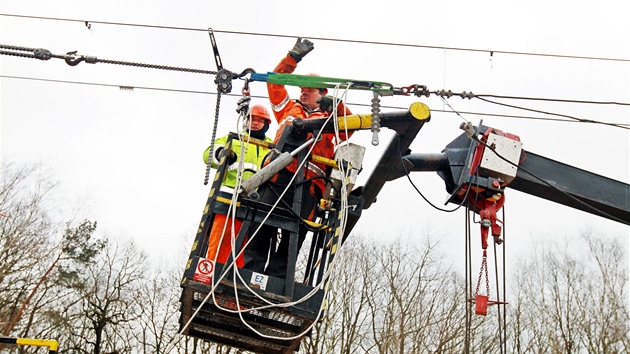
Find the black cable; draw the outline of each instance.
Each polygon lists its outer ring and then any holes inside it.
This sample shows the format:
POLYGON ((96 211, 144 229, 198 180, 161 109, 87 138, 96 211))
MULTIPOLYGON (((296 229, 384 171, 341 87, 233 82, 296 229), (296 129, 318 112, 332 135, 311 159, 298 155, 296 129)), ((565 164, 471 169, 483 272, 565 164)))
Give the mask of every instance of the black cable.
MULTIPOLYGON (((141 86, 133 86, 109 84, 52 79, 39 78, 19 76, 5 75, 0 74, 0 78, 28 80, 69 84, 86 85, 109 87, 113 87, 128 90, 139 89, 160 91, 186 93, 201 94, 207 94, 216 95, 218 92, 175 89, 161 88, 141 86)), ((446 110, 436 109, 431 109, 431 113, 463 114, 520 119, 579 123, 571 119, 563 119, 527 116, 489 113, 479 112, 446 110)), ((397 106, 381 105, 382 108, 402 110, 408 109, 408 107, 397 106)), ((622 128, 630 127, 630 124, 621 124, 601 122, 601 124, 613 126, 618 126, 622 128)), ((371 107, 371 104, 355 103, 347 102, 348 105, 360 107, 371 107)), ((250 96, 254 98, 268 99, 268 96, 254 95, 250 96)), ((224 95, 237 97, 241 97, 241 94, 226 94, 224 95)))
POLYGON ((502 230, 503 234, 503 241, 502 266, 503 272, 502 276, 503 284, 503 304, 498 305, 503 307, 503 314, 504 312, 503 320, 504 352, 507 353, 507 303, 506 280, 506 248, 506 217, 505 206, 504 204, 502 212, 503 226, 502 230))
POLYGON ((315 176, 308 178, 298 183, 293 183, 292 186, 298 186, 306 183, 316 179, 322 179, 335 190, 338 194, 338 195, 341 194, 341 189, 334 186, 333 182, 329 177, 325 176, 315 176))
MULTIPOLYGON (((611 123, 579 118, 571 116, 527 108, 488 100, 472 93, 455 94, 464 98, 477 98, 483 101, 490 103, 509 107, 524 110, 540 113, 565 117, 570 118, 567 120, 562 120, 564 121, 599 124, 611 126, 626 129, 630 129, 630 125, 626 124, 611 123)), ((446 105, 456 114, 466 121, 467 121, 461 114, 452 107, 444 97, 450 98, 453 95, 451 91, 443 91, 434 91, 430 92, 437 95, 443 102, 446 105)), ((521 97, 521 99, 527 99, 534 100, 534 98, 521 97)), ((576 103, 586 103, 586 101, 573 101, 576 103)), ((592 102, 590 103, 608 104, 603 102, 592 102)), ((554 99, 542 99, 545 100, 556 100, 554 99)), ((624 105, 626 104, 618 103, 624 105)))
POLYGON ((491 147, 484 142, 483 142, 476 137, 472 137, 470 138, 482 144, 489 149, 498 157, 509 164, 526 173, 543 183, 549 187, 557 191, 570 198, 593 211, 594 211, 615 221, 625 224, 628 222, 607 213, 583 201, 567 192, 563 191, 557 187, 541 178, 530 172, 524 168, 517 165, 502 156, 491 147))
MULTIPOLYGON (((499 117, 519 119, 539 120, 544 121, 555 121, 559 122, 580 123, 572 119, 565 119, 542 117, 527 116, 519 115, 499 114, 479 112, 462 111, 435 109, 430 108, 432 113, 436 112, 460 115, 461 114, 474 115, 478 115, 494 117, 499 117)), ((617 125, 621 127, 630 127, 630 124, 618 123, 602 122, 602 124, 610 125, 612 126, 617 125)), ((381 105, 381 108, 396 109, 408 109, 408 107, 395 106, 381 105)), ((354 106, 371 107, 371 104, 353 103, 349 102, 346 104, 354 106)))
MULTIPOLYGON (((48 82, 60 83, 69 84, 86 85, 106 87, 112 87, 121 89, 126 90, 141 89, 148 90, 172 92, 187 93, 211 95, 216 95, 218 92, 206 91, 187 90, 179 89, 173 89, 152 87, 140 86, 133 86, 87 82, 86 82, 52 79, 37 78, 29 77, 5 75, 0 75, 0 78, 18 79, 48 82)), ((233 94, 223 94, 229 96, 240 97, 243 95, 237 94, 233 94)), ((250 97, 261 98, 269 98, 266 96, 257 96, 253 95, 250 97)))
POLYGON ((465 217, 465 256, 464 260, 465 264, 465 294, 466 292, 465 301, 466 306, 465 319, 465 346, 464 351, 466 354, 470 353, 471 332, 472 322, 472 309, 469 303, 472 298, 472 265, 471 242, 471 234, 470 211, 467 205, 464 213, 465 217))
POLYGON ((630 129, 630 128, 619 124, 602 122, 589 119, 579 118, 567 115, 538 110, 517 106, 507 104, 493 101, 484 98, 476 97, 479 99, 486 102, 508 107, 513 108, 539 113, 564 117, 583 123, 588 123, 601 124, 620 128, 625 129, 630 129))
MULTIPOLYGON (((74 52, 68 53, 64 55, 53 54, 44 49, 40 49, 9 45, 0 44, 0 49, 8 49, 6 50, 0 50, 0 54, 5 55, 36 59, 47 60, 54 58, 65 59, 69 65, 76 65, 82 61, 87 60, 87 56, 76 56, 74 52)), ((546 101, 576 103, 582 103, 630 106, 630 103, 592 101, 576 100, 511 96, 495 95, 487 94, 477 95, 465 92, 457 94, 449 90, 429 91, 438 96, 448 105, 443 96, 449 98, 454 95, 464 98, 478 98, 485 101, 482 97, 491 97, 513 99, 546 101)), ((210 70, 169 66, 164 65, 143 63, 104 59, 99 59, 96 57, 90 57, 92 64, 100 63, 118 65, 176 71, 203 74, 215 75, 219 72, 210 70)), ((241 78, 248 73, 254 72, 253 69, 248 68, 234 78, 241 78)), ((558 114, 533 110, 536 112, 554 115, 558 114)), ((505 105, 494 101, 486 100, 488 102, 501 105, 505 105)), ((513 108, 518 108, 526 110, 530 109, 506 105, 513 108)), ((570 116, 565 116, 574 119, 578 119, 570 116)), ((604 124, 614 124, 612 123, 601 123, 604 124)), ((583 120, 589 122, 599 122, 583 120)), ((387 106, 382 107, 387 109, 387 106)))
MULTIPOLYGON (((540 113, 565 117, 582 122, 608 125, 625 129, 630 129, 623 124, 610 123, 578 118, 566 115, 553 113, 500 103, 482 98, 483 96, 490 97, 497 97, 517 99, 570 102, 577 103, 606 104, 629 105, 625 103, 567 100, 540 98, 523 97, 490 95, 476 95, 472 93, 464 92, 460 94, 454 94, 464 98, 477 98, 484 101, 495 104, 540 113)), ((53 58, 65 59, 66 63, 73 66, 85 60, 87 61, 89 57, 81 56, 75 56, 73 52, 65 55, 55 55, 46 50, 24 47, 0 44, 0 48, 9 50, 0 50, 0 55, 8 55, 35 59, 46 60, 53 58)), ((156 69, 205 74, 217 75, 216 71, 178 67, 143 63, 101 59, 95 57, 91 57, 91 63, 103 62, 101 63, 156 69)), ((452 111, 461 116, 445 99, 444 96, 449 98, 453 95, 452 91, 441 90, 429 92, 439 96, 442 100, 452 111)), ((249 70, 253 71, 253 69, 247 69, 239 76, 239 78, 249 70)))
MULTIPOLYGON (((289 212, 308 230, 314 232, 318 232, 321 230, 328 228, 328 225, 322 225, 318 227, 313 226, 307 223, 308 220, 303 219, 298 213, 294 211, 290 205, 282 198, 280 198, 280 193, 273 188, 276 187, 272 184, 268 184, 268 187, 271 191, 280 201, 289 212)), ((295 186, 291 184, 290 188, 294 188, 295 186)))
MULTIPOLYGON (((573 59, 592 60, 626 62, 630 62, 630 59, 614 58, 567 55, 527 52, 494 50, 486 49, 479 49, 456 47, 436 46, 415 44, 388 42, 343 39, 322 37, 306 36, 300 36, 314 40, 364 44, 394 46, 444 50, 461 51, 478 52, 487 53, 491 55, 497 54, 518 55, 548 57, 556 58, 573 59)), ((103 21, 91 21, 63 18, 9 14, 0 13, 0 16, 59 21, 74 22, 89 24, 99 24, 138 27, 176 30, 193 31, 207 31, 207 29, 184 27, 140 24, 103 21)), ((229 31, 212 29, 215 33, 219 33, 243 35, 273 37, 295 39, 296 35, 281 35, 277 34, 237 31, 229 31)))
MULTIPOLYGON (((498 267, 497 250, 497 246, 496 242, 493 242, 494 256, 495 275, 495 279, 497 295, 497 300, 500 304, 497 304, 497 310, 499 330, 496 332, 499 336, 500 354, 504 354, 503 348, 503 344, 505 340, 504 334, 505 328, 503 328, 501 318, 502 320, 501 303, 500 305, 501 299, 499 289, 499 280, 498 267)), ((504 317, 507 314, 503 313, 503 314, 504 317)), ((502 271, 505 272, 505 269, 502 271)))
MULTIPOLYGON (((498 157, 509 164, 526 173, 535 178, 549 187, 561 193, 592 210, 613 220, 626 224, 626 222, 595 207, 581 200, 566 192, 561 190, 555 186, 530 172, 524 168, 517 165, 502 156, 492 148, 484 142, 483 142, 476 136, 472 136, 471 139, 483 145, 489 149, 498 157)), ((625 129, 630 129, 623 126, 619 126, 614 124, 606 124, 609 125, 616 126, 625 129)), ((601 122, 589 121, 588 122, 594 123, 605 124, 601 122)), ((458 115, 460 114, 455 111, 458 115)), ((443 99, 445 98, 439 96, 443 99)), ((486 100, 481 98, 479 99, 486 100)))
POLYGON ((509 99, 526 100, 545 101, 558 102, 575 103, 594 104, 617 105, 630 106, 630 103, 617 102, 603 101, 596 101, 576 100, 548 98, 532 97, 507 96, 502 95, 482 94, 475 94, 474 97, 483 97, 502 98, 509 99))
POLYGON ((466 194, 459 205, 453 209, 450 210, 441 208, 436 206, 428 200, 412 181, 410 177, 410 174, 405 165, 402 154, 400 152, 400 139, 397 139, 399 155, 400 162, 403 167, 406 176, 412 186, 421 197, 431 206, 436 209, 440 211, 447 212, 455 212, 466 202, 470 189, 466 190, 466 194))

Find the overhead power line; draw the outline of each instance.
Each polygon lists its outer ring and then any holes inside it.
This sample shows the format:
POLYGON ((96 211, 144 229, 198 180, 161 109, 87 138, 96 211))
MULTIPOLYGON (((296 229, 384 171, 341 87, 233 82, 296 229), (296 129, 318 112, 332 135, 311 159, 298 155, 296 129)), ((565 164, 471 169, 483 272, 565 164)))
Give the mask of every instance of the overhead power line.
POLYGON ((67 53, 63 55, 53 54, 48 50, 40 48, 33 48, 9 45, 0 44, 0 54, 19 57, 43 60, 48 60, 52 58, 64 59, 67 64, 74 67, 83 61, 93 64, 99 63, 147 68, 173 71, 188 72, 192 73, 216 75, 217 71, 169 66, 132 62, 104 59, 100 59, 95 56, 76 55, 76 51, 67 53))
POLYGON ((512 105, 494 101, 479 97, 476 98, 486 102, 507 107, 524 110, 532 112, 540 113, 545 114, 568 118, 579 122, 588 123, 592 123, 601 124, 628 129, 628 127, 624 127, 616 123, 607 123, 588 119, 580 118, 568 115, 539 110, 523 107, 512 105))
MULTIPOLYGON (((77 55, 76 51, 63 54, 53 54, 49 50, 40 48, 32 48, 19 46, 0 44, 0 55, 5 55, 44 60, 48 60, 52 58, 64 59, 67 64, 73 66, 77 65, 82 61, 93 64, 100 63, 131 66, 135 67, 166 70, 203 74, 217 75, 218 71, 160 65, 116 60, 100 59, 95 56, 87 55, 77 55)), ((515 96, 510 96, 487 94, 475 94, 472 92, 467 92, 455 93, 450 90, 428 91, 426 88, 421 91, 416 92, 417 95, 426 95, 427 97, 431 94, 449 98, 453 96, 458 96, 462 98, 477 98, 484 101, 500 105, 504 104, 484 99, 484 97, 489 97, 510 99, 548 101, 559 102, 597 104, 630 106, 630 103, 615 102, 607 101, 593 101, 551 98, 546 98, 515 96)), ((248 68, 239 74, 233 73, 233 78, 242 78, 248 74, 256 71, 248 68)), ((509 106, 515 108, 520 108, 515 106, 509 106)), ((573 120, 578 118, 571 117, 573 120)))
MULTIPOLYGON (((571 55, 514 51, 510 51, 487 49, 439 46, 404 43, 373 41, 334 38, 311 36, 300 36, 302 37, 316 40, 375 45, 379 45, 407 47, 444 50, 459 51, 478 52, 487 53, 491 55, 499 54, 533 56, 572 59, 624 62, 630 62, 630 59, 571 55)), ((137 27, 187 31, 207 31, 207 29, 185 27, 154 25, 106 21, 82 20, 63 18, 9 14, 0 13, 0 16, 45 20, 85 23, 86 25, 96 24, 137 27)), ((220 33, 244 35, 286 38, 296 38, 296 35, 287 35, 256 32, 234 31, 212 29, 216 33, 220 33)))
MULTIPOLYGON (((429 94, 434 94, 443 99, 444 103, 449 104, 443 98, 449 98, 453 96, 458 96, 464 99, 469 99, 476 98, 482 101, 493 104, 517 109, 549 115, 568 118, 575 121, 586 123, 593 123, 607 125, 626 129, 630 129, 623 125, 615 123, 609 123, 576 117, 568 115, 524 107, 498 102, 484 98, 484 96, 509 98, 514 99, 518 97, 487 95, 477 95, 471 92, 454 93, 449 90, 441 90, 437 91, 428 91, 429 94)), ((630 104, 613 102, 597 102, 597 104, 612 104, 630 106, 630 104)), ((517 99, 535 100, 535 98, 529 97, 521 97, 517 99)), ((560 101, 565 102, 568 100, 541 99, 547 101, 560 101)), ((574 103, 586 103, 589 101, 574 101, 574 103)), ((589 103, 595 103, 595 101, 590 101, 589 103)))
POLYGON ((619 102, 601 101, 591 101, 583 100, 563 99, 549 98, 533 97, 529 97, 509 96, 486 94, 476 94, 475 96, 478 98, 482 97, 503 98, 507 99, 524 100, 547 101, 554 102, 577 103, 594 104, 615 105, 630 106, 630 103, 619 102))
MULTIPOLYGON (((135 89, 157 91, 174 92, 192 94, 217 95, 217 92, 209 91, 189 90, 139 86, 121 85, 90 82, 73 81, 65 80, 5 75, 0 75, 0 78, 37 81, 77 85, 84 85, 106 87, 117 88, 126 91, 131 91, 135 89)), ((431 109, 432 112, 452 114, 461 114, 508 118, 546 121, 569 122, 574 123, 585 122, 609 125, 627 129, 630 129, 630 124, 621 124, 606 122, 598 122, 590 120, 578 121, 574 119, 563 119, 531 116, 502 114, 466 111, 455 111, 436 109, 431 109)), ((399 109, 403 110, 409 107, 383 105, 380 107, 388 109, 399 109)), ((370 104, 348 102, 348 105, 371 108, 370 104)), ((268 96, 252 95, 251 97, 263 99, 268 99, 268 96)), ((241 94, 223 94, 228 96, 241 97, 241 94)))

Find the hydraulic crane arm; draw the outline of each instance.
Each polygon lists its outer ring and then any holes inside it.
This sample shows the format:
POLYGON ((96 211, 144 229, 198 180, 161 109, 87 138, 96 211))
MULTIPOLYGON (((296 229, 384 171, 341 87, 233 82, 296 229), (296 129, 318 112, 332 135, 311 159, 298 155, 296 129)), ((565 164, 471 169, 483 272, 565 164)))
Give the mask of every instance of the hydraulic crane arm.
MULTIPOLYGON (((528 151, 523 151, 522 160, 519 164, 515 179, 509 183, 508 187, 532 195, 593 214, 619 222, 630 225, 630 185, 544 157, 528 151)), ((447 191, 452 193, 457 184, 456 178, 461 175, 471 144, 467 134, 463 134, 452 142, 440 153, 427 154, 423 153, 415 153, 404 156, 405 168, 399 163, 397 167, 389 176, 389 181, 405 175, 405 171, 436 171, 445 182, 447 191)))

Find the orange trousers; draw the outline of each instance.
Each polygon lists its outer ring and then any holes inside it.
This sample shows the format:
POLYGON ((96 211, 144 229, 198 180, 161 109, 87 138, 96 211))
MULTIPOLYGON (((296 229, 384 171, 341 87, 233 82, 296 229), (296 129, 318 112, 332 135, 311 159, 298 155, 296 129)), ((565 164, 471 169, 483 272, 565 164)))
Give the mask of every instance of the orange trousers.
MULTIPOLYGON (((214 260, 216 254, 217 257, 216 262, 225 264, 232 251, 231 246, 232 224, 232 219, 234 222, 234 232, 237 237, 243 222, 237 219, 229 218, 224 214, 215 214, 213 224, 210 233, 208 244, 207 259, 214 260), (226 222, 225 231, 222 242, 221 239, 226 222)), ((243 253, 236 259, 236 264, 238 268, 242 268, 244 264, 243 253)))

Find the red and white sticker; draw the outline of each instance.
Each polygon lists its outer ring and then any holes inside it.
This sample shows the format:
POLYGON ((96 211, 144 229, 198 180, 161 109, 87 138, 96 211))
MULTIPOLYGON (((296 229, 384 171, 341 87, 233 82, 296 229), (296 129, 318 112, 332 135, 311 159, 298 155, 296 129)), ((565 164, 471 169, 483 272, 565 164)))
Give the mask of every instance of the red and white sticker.
POLYGON ((212 279, 212 275, 214 271, 214 261, 204 258, 200 258, 193 278, 195 280, 206 284, 210 284, 212 279))

